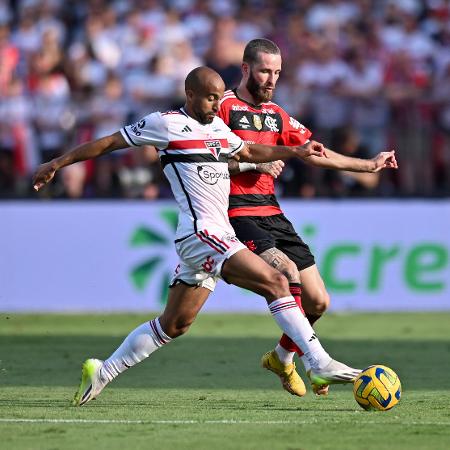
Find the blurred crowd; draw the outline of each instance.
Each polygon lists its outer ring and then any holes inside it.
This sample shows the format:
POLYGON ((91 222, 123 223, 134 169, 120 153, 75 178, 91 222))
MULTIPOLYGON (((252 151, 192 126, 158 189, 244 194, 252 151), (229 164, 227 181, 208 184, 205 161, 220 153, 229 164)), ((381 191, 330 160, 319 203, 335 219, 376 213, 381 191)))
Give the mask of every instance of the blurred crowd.
POLYGON ((347 197, 352 196, 413 197, 442 197, 450 195, 450 0, 165 0, 90 0, 73 2, 61 0, 0 0, 0 198, 163 198, 171 196, 153 147, 118 152, 64 169, 52 185, 38 195, 31 190, 30 177, 37 165, 59 155, 79 143, 109 134, 151 112, 179 107, 183 102, 184 77, 195 67, 205 64, 220 72, 228 88, 236 87, 240 79, 243 48, 248 40, 262 36, 274 40, 282 49, 283 69, 274 100, 312 131, 315 139, 346 155, 368 158, 383 150, 396 149, 401 170, 378 175, 352 174, 313 169, 298 161, 289 162, 277 184, 281 197, 347 197))

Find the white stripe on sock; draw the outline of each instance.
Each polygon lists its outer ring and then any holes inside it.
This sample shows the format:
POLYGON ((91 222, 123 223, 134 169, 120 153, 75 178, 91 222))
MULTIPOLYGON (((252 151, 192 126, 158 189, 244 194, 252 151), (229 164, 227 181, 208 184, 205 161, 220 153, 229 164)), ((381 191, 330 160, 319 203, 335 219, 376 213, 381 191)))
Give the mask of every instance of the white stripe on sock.
POLYGON ((166 335, 162 329, 160 324, 159 322, 159 318, 155 318, 149 322, 151 328, 152 334, 155 340, 155 343, 159 346, 165 345, 166 343, 170 342, 171 338, 166 335))

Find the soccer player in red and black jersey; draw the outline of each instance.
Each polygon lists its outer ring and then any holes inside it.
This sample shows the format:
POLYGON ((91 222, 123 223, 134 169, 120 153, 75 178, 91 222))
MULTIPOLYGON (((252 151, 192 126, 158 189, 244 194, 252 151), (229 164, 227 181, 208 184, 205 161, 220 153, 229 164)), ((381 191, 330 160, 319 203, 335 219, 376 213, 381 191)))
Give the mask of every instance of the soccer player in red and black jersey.
MULTIPOLYGON (((281 210, 274 193, 274 178, 281 172, 283 165, 282 161, 262 164, 239 163, 233 160, 229 166, 232 175, 229 203, 229 218, 238 238, 273 267, 288 277, 291 293, 304 311, 311 324, 320 318, 329 305, 330 299, 309 247, 303 242, 281 210)), ((235 133, 248 143, 295 146, 307 143, 312 133, 271 100, 281 70, 281 51, 274 42, 266 39, 254 39, 247 44, 244 51, 242 66, 242 79, 237 89, 226 91, 221 103, 219 115, 231 129, 235 133)), ((262 365, 279 376, 285 389, 292 394, 302 396, 306 392, 304 384, 296 371, 293 359, 296 352, 301 358, 303 354, 287 335, 283 335, 275 349, 265 354, 262 359, 262 365)), ((311 157, 306 160, 311 165, 326 168, 359 172, 377 172, 385 168, 398 168, 394 151, 380 153, 372 159, 351 158, 326 149, 326 158, 311 157)), ((327 394, 328 386, 312 386, 316 394, 327 394)), ((310 366, 303 356, 306 372, 310 366)))

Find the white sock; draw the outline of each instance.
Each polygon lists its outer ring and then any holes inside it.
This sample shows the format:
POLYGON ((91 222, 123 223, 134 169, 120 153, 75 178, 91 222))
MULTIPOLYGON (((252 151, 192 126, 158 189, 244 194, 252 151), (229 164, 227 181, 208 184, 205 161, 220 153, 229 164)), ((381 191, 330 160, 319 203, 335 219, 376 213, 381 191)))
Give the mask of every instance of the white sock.
POLYGON ((302 350, 312 369, 320 369, 326 366, 331 360, 331 358, 322 346, 313 329, 309 322, 303 314, 292 296, 288 296, 274 301, 268 306, 275 320, 284 333, 290 337, 297 345, 302 350))
POLYGON ((159 322, 159 318, 155 318, 149 322, 140 325, 130 333, 119 347, 103 364, 101 375, 110 381, 129 368, 140 362, 146 358, 152 353, 164 345, 170 342, 172 339, 164 333, 159 322))
POLYGON ((304 355, 300 357, 300 358, 304 366, 306 372, 308 372, 311 368, 310 364, 306 356, 304 355))
POLYGON ((279 344, 275 347, 275 352, 276 352, 278 356, 280 361, 285 365, 292 364, 295 353, 296 352, 291 352, 285 349, 279 344))

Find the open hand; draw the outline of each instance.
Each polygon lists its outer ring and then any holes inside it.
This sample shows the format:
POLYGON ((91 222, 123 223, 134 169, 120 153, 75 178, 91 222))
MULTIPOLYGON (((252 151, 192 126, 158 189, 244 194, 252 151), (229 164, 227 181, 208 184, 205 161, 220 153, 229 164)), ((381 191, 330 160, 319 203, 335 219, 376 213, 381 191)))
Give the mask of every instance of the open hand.
POLYGON ((257 164, 256 170, 261 173, 265 173, 268 174, 274 178, 277 178, 281 173, 285 165, 283 161, 279 160, 275 161, 265 163, 261 163, 257 164))
POLYGON ((372 172, 378 172, 386 168, 398 169, 398 164, 395 155, 395 151, 394 150, 387 152, 381 152, 371 160, 376 164, 372 172))
POLYGON ((33 178, 33 188, 38 191, 46 184, 52 180, 56 172, 56 168, 53 166, 52 162, 48 162, 43 164, 39 166, 33 178))

